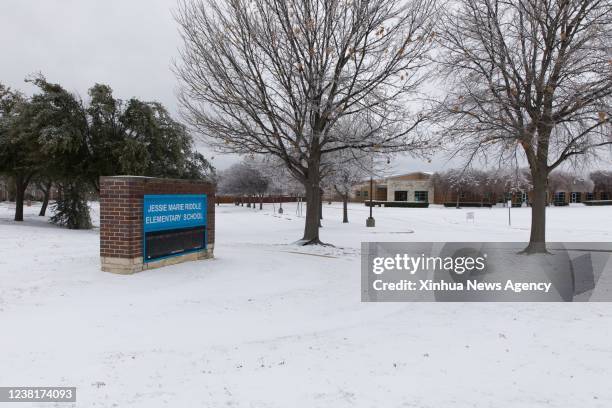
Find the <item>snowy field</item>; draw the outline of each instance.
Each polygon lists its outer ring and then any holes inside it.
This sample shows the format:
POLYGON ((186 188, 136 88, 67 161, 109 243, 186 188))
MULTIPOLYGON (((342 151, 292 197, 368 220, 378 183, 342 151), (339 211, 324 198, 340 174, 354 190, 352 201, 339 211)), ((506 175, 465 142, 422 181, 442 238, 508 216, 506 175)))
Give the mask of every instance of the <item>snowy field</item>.
MULTIPOLYGON (((99 231, 71 231, 54 227, 38 215, 38 206, 26 207, 26 222, 15 224, 8 203, 0 203, 0 386, 37 385, 78 386, 76 407, 154 408, 159 407, 334 407, 434 407, 612 407, 612 303, 538 304, 360 303, 360 241, 525 241, 529 234, 530 209, 512 209, 512 227, 508 226, 507 209, 430 209, 374 208, 377 228, 365 229, 366 206, 350 205, 350 224, 341 224, 341 204, 325 204, 321 238, 336 248, 304 248, 290 244, 302 235, 303 222, 293 205, 286 205, 284 216, 275 215, 270 204, 262 211, 227 204, 217 208, 215 260, 188 263, 126 276, 100 272, 98 247, 99 231), (475 212, 475 223, 466 222, 467 211, 475 212)), ((612 207, 568 207, 548 209, 548 238, 557 241, 612 241, 612 207)))

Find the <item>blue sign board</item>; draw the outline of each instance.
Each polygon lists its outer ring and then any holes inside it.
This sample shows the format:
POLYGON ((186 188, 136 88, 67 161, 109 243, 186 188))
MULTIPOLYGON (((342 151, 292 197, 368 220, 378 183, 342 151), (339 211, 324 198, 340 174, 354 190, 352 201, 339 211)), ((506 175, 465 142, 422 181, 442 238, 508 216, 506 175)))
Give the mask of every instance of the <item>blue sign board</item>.
POLYGON ((143 248, 144 262, 148 262, 201 250, 206 249, 207 233, 206 229, 207 217, 207 195, 145 195, 143 202, 143 248))
POLYGON ((143 222, 144 232, 163 231, 205 226, 207 218, 207 195, 202 194, 198 195, 144 195, 143 222))

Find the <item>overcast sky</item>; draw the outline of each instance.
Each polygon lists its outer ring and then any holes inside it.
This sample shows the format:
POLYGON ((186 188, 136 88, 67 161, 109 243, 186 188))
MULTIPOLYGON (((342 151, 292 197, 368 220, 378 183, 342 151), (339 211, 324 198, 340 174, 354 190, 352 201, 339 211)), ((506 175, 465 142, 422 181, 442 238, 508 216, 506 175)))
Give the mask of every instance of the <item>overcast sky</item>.
MULTIPOLYGON (((88 88, 97 82, 109 84, 117 97, 124 99, 135 97, 145 100, 159 100, 175 114, 179 114, 175 94, 177 81, 170 69, 171 61, 178 56, 179 34, 171 13, 177 3, 173 0, 0 0, 0 30, 2 62, 0 66, 0 82, 29 94, 33 92, 32 87, 24 83, 24 78, 32 73, 41 72, 51 81, 60 83, 69 90, 85 97, 88 88)), ((394 173, 401 173, 415 170, 432 171, 438 169, 446 162, 441 159, 435 160, 430 164, 423 161, 406 158, 393 159, 394 173)), ((236 157, 223 156, 209 151, 203 146, 199 149, 208 157, 215 156, 213 163, 221 170, 236 161, 236 157)))

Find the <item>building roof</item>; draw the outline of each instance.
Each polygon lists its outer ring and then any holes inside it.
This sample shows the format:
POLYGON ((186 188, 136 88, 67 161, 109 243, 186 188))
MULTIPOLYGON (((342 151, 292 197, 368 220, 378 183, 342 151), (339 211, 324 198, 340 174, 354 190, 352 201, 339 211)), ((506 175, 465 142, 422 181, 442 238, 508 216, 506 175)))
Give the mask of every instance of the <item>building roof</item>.
MULTIPOLYGON (((409 173, 391 176, 381 179, 374 179, 373 182, 377 187, 385 187, 388 180, 430 180, 433 174, 429 172, 412 172, 409 173)), ((355 184, 356 187, 361 186, 369 187, 370 180, 367 179, 355 184)))
POLYGON ((393 176, 388 177, 387 180, 428 180, 432 177, 432 173, 428 172, 411 172, 413 173, 409 173, 393 176))

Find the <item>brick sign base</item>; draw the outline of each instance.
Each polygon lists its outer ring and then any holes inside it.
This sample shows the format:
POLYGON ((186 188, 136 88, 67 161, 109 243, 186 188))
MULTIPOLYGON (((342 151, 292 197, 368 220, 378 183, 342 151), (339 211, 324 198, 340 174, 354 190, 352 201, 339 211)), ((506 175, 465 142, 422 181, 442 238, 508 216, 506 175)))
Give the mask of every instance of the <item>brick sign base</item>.
POLYGON ((101 267, 103 271, 124 274, 130 274, 148 269, 189 261, 209 258, 213 257, 215 234, 215 190, 213 184, 199 181, 175 179, 166 179, 132 176, 100 177, 100 245, 101 267), (206 249, 144 263, 143 244, 143 200, 145 195, 163 195, 166 194, 207 194, 207 220, 206 224, 207 245, 206 249))

